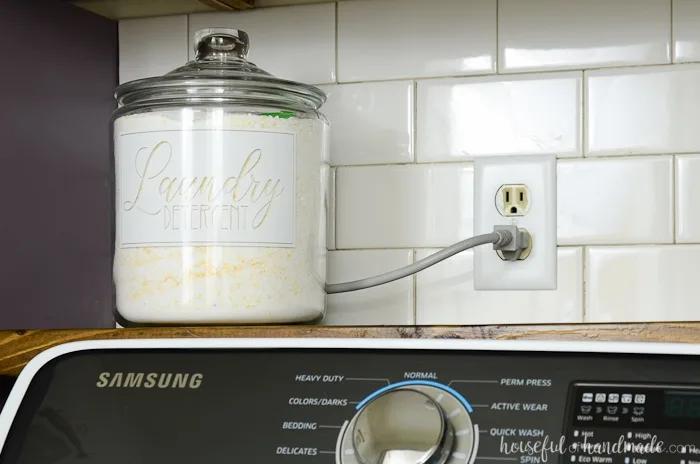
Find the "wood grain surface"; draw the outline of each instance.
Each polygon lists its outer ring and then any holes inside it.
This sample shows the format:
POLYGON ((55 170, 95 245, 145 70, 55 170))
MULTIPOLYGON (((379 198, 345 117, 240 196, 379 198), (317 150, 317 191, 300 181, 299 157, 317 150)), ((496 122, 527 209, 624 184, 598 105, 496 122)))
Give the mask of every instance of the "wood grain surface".
POLYGON ((203 4, 213 8, 218 11, 225 11, 244 10, 249 9, 254 7, 254 0, 198 0, 203 4))
POLYGON ((203 327, 132 328, 128 329, 84 330, 0 331, 0 375, 17 375, 26 363, 43 350, 63 343, 84 340, 113 339, 176 338, 306 338, 310 337, 343 338, 426 338, 511 340, 516 339, 581 341, 579 340, 700 343, 700 323, 660 324, 553 325, 530 325, 447 327, 335 327, 303 326, 203 327))

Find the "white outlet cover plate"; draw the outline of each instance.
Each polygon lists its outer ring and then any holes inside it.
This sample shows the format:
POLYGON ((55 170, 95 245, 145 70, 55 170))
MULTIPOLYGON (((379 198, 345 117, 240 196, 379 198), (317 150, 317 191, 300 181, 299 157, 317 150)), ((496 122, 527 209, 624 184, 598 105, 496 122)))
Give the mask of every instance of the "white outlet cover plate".
POLYGON ((500 258, 491 246, 486 245, 475 248, 474 254, 474 290, 557 290, 557 233, 556 212, 557 176, 556 155, 520 155, 476 158, 474 162, 474 235, 492 233, 494 225, 516 225, 527 230, 530 234, 533 245, 530 255, 524 260, 514 261, 505 261, 500 258), (530 192, 530 209, 526 215, 518 217, 503 217, 496 208, 496 193, 503 184, 526 184, 530 192))

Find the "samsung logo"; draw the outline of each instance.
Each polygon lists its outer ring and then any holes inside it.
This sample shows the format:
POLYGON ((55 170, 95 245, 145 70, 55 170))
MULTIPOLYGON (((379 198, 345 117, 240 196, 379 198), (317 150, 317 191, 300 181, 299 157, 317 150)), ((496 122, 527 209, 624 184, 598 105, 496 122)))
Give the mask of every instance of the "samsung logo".
POLYGON ((108 372, 104 372, 99 375, 96 385, 99 388, 182 388, 197 389, 201 386, 204 376, 200 373, 149 373, 118 372, 112 373, 108 372))

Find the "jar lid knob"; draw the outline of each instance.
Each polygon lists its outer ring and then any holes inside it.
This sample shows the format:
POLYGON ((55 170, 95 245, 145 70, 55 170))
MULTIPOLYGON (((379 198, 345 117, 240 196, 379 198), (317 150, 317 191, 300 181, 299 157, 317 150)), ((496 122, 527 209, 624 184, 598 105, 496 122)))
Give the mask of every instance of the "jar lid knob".
POLYGON ((229 57, 246 58, 249 48, 249 37, 244 31, 228 28, 209 28, 196 31, 194 38, 195 60, 212 59, 225 59, 229 57))

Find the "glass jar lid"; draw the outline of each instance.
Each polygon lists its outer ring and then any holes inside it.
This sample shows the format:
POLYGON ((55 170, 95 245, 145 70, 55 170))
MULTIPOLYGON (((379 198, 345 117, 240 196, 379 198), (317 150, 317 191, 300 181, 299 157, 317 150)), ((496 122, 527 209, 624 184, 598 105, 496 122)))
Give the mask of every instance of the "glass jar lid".
POLYGON ((218 104, 271 106, 303 110, 317 110, 326 100, 326 94, 316 87, 288 80, 280 79, 261 69, 247 59, 249 44, 249 37, 244 31, 225 28, 210 28, 197 31, 194 40, 195 56, 194 60, 162 76, 136 80, 122 84, 116 90, 115 95, 120 107, 135 107, 170 104, 218 104))

